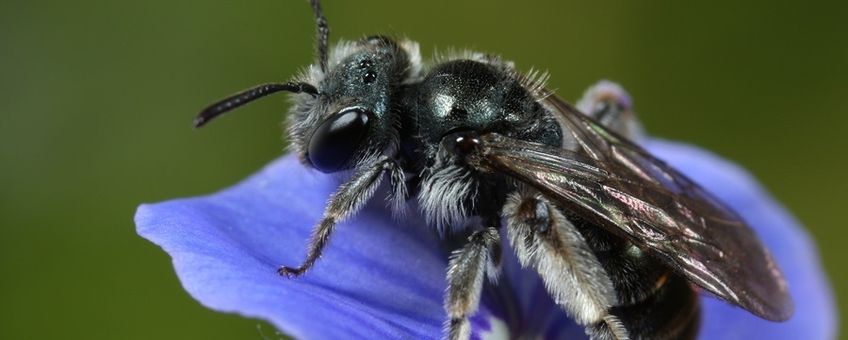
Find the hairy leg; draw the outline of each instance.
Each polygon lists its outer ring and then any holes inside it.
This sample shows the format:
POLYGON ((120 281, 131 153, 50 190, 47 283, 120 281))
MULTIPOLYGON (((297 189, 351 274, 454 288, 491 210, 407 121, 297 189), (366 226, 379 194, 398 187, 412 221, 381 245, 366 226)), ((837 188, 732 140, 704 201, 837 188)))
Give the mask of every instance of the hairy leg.
POLYGON ((617 296, 612 282, 593 252, 575 226, 569 222, 559 209, 544 198, 541 194, 526 189, 510 195, 504 207, 503 214, 507 221, 507 236, 515 251, 522 266, 534 268, 539 274, 551 296, 578 323, 587 327, 587 332, 595 340, 620 340, 629 338, 627 330, 615 316, 609 313, 610 309, 617 304, 617 296))
POLYGON ((500 238, 497 228, 493 227, 488 228, 474 232, 463 247, 452 254, 449 263, 447 277, 448 286, 445 301, 445 308, 450 318, 446 325, 447 338, 452 340, 457 339, 468 339, 470 335, 470 325, 467 318, 478 309, 484 277, 488 271, 490 279, 496 278, 497 264, 500 258, 500 238))
POLYGON ((359 211, 372 196, 382 181, 384 172, 389 172, 392 188, 391 200, 398 208, 405 197, 405 183, 402 179, 404 174, 395 160, 385 156, 378 159, 370 166, 365 167, 361 170, 356 172, 350 180, 342 185, 331 198, 321 220, 313 230, 306 258, 299 267, 291 267, 283 266, 277 271, 281 276, 294 277, 301 275, 315 264, 321 254, 337 224, 359 211))

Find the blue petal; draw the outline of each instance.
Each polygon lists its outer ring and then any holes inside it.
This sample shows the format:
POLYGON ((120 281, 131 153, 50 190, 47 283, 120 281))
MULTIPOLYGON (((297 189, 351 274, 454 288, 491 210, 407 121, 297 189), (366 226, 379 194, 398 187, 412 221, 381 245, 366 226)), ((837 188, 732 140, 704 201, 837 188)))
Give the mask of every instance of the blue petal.
MULTIPOLYGON (((275 270, 280 264, 296 265, 302 260, 311 227, 318 219, 326 199, 339 185, 330 176, 309 172, 290 155, 275 162, 242 183, 213 195, 141 206, 135 216, 139 234, 157 244, 172 256, 177 273, 186 290, 201 303, 212 309, 268 320, 283 331, 298 338, 439 338, 445 315, 441 306, 444 290, 445 254, 433 232, 417 218, 401 223, 392 221, 378 198, 350 222, 341 224, 321 260, 307 276, 291 280, 279 277, 275 270)), ((835 314, 826 281, 819 267, 814 248, 798 225, 743 172, 721 160, 694 148, 665 142, 649 142, 649 148, 703 184, 740 211, 760 232, 787 274, 796 300, 796 318, 785 324, 768 323, 721 302, 705 299, 704 339, 773 331, 785 339, 800 334, 824 339, 835 331, 835 314)), ((499 286, 487 285, 480 312, 471 319, 476 339, 507 330, 512 334, 537 334, 549 338, 579 338, 583 332, 555 306, 534 274, 519 267, 507 248, 505 273, 499 286)))
POLYGON ((392 221, 379 200, 369 206, 350 223, 341 223, 319 263, 305 276, 294 279, 281 278, 275 271, 280 264, 297 265, 302 261, 311 228, 318 219, 327 198, 338 185, 327 176, 306 170, 293 157, 289 156, 275 162, 240 184, 213 195, 140 206, 136 216, 138 233, 160 246, 172 256, 176 271, 185 289, 196 299, 209 308, 267 320, 286 333, 298 338, 322 339, 357 338, 431 338, 439 336, 444 316, 441 302, 445 284, 444 273, 446 263, 433 234, 417 221, 402 226, 392 221))

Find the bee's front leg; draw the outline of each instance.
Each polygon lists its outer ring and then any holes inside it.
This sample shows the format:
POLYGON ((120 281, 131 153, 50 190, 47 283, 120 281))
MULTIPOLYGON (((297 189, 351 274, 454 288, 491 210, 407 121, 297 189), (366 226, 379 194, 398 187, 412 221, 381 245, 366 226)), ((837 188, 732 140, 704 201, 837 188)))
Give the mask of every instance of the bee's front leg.
POLYGON ((403 202, 406 194, 405 184, 403 180, 403 172, 397 162, 389 157, 384 156, 354 173, 353 177, 347 182, 341 185, 337 192, 331 197, 322 218, 313 230, 306 258, 299 267, 282 266, 278 270, 279 274, 288 277, 296 277, 303 274, 314 265, 321 255, 333 232, 336 225, 361 210, 372 196, 381 182, 384 172, 389 174, 392 189, 389 198, 395 207, 400 210, 401 204, 396 202, 403 202))

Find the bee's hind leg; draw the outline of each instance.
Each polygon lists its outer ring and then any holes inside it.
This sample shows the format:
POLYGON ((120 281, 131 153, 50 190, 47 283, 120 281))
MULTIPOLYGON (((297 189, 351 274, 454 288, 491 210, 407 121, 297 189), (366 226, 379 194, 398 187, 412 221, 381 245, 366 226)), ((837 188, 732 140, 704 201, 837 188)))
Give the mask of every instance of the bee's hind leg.
POLYGON ((587 334, 594 340, 621 340, 629 338, 628 332, 618 318, 610 313, 610 309, 618 303, 617 294, 610 278, 580 232, 564 215, 559 209, 538 192, 526 189, 522 189, 509 196, 503 210, 503 214, 507 222, 507 236, 522 266, 534 268, 539 274, 552 298, 561 307, 577 322, 586 327, 587 334))

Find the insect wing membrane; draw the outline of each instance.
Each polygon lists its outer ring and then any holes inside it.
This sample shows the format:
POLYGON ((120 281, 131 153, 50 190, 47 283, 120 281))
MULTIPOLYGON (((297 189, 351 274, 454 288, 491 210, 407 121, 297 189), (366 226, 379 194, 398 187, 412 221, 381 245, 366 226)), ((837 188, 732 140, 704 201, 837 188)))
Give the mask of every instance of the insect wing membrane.
POLYGON ((573 135, 580 147, 575 151, 508 138, 497 134, 482 135, 482 165, 507 174, 540 190, 566 209, 599 226, 628 239, 638 246, 652 250, 654 255, 696 284, 722 299, 738 305, 763 318, 776 321, 786 320, 792 315, 793 307, 786 284, 774 261, 752 230, 734 213, 693 182, 643 149, 597 123, 554 96, 547 96, 547 105, 560 116, 565 131, 573 135))

